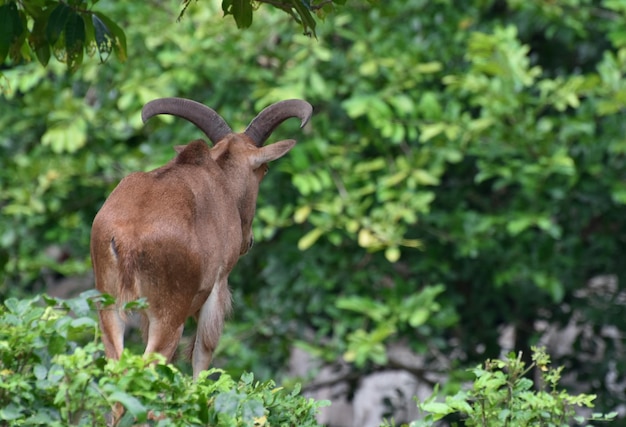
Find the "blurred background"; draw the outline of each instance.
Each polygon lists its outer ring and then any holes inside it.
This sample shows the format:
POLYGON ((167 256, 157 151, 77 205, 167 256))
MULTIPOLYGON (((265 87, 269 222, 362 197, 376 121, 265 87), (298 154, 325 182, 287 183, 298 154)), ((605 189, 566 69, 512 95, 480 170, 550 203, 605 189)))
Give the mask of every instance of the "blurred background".
POLYGON ((467 369, 514 350, 529 358, 531 345, 545 345, 556 364, 565 367, 564 385, 573 391, 597 394, 595 412, 619 411, 615 426, 626 426, 626 115, 626 2, 613 0, 467 0, 391 0, 383 2, 348 2, 317 22, 316 37, 307 36, 288 14, 264 4, 257 7, 251 28, 239 29, 214 0, 192 3, 178 22, 179 1, 100 2, 96 6, 125 30, 128 60, 87 58, 73 73, 53 57, 48 65, 4 62, 0 73, 0 299, 45 293, 66 298, 93 287, 89 254, 90 228, 94 215, 120 179, 132 171, 156 168, 174 156, 173 146, 205 135, 183 120, 164 117, 141 124, 140 108, 155 97, 188 97, 214 108, 238 131, 265 106, 286 98, 305 98, 316 110, 310 124, 300 131, 297 120, 285 122, 269 141, 295 137, 299 142, 287 156, 273 164, 261 187, 255 223, 256 246, 238 264, 230 279, 235 305, 213 364, 234 375, 250 370, 261 380, 272 378, 287 385, 300 381, 306 394, 334 402, 319 416, 324 425, 345 427, 379 425, 384 416, 403 423, 418 417, 413 396, 428 396, 437 382, 445 393, 456 390, 471 377, 467 369))

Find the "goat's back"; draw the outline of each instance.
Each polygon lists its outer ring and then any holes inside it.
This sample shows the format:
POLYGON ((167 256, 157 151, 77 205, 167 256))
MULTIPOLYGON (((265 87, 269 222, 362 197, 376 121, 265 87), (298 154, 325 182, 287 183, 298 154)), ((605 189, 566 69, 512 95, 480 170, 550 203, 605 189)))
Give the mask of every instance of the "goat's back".
POLYGON ((116 296, 119 302, 135 299, 141 296, 148 297, 151 292, 161 292, 160 301, 168 302, 167 293, 182 293, 188 295, 209 292, 218 271, 230 271, 238 259, 242 236, 239 225, 233 226, 233 221, 238 221, 238 208, 226 192, 226 186, 216 165, 213 171, 210 164, 181 164, 173 161, 162 167, 150 172, 136 172, 124 178, 112 193, 94 219, 91 248, 97 287, 100 291, 116 296))

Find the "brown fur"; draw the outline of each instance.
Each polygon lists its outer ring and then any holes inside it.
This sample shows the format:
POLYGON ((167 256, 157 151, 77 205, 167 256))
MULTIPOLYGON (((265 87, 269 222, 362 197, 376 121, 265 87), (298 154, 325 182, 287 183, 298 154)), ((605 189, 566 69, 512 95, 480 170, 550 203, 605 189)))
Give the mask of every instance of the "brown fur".
POLYGON ((170 361, 178 345, 186 318, 192 316, 198 319, 198 330, 191 344, 194 379, 202 370, 207 369, 220 336, 225 317, 230 311, 231 297, 227 282, 228 276, 240 256, 248 250, 252 241, 251 225, 254 214, 259 185, 266 170, 266 163, 285 155, 295 144, 294 140, 282 141, 260 148, 245 134, 229 134, 210 149, 201 139, 176 148, 177 156, 164 166, 149 172, 133 173, 121 181, 95 217, 92 229, 91 252, 97 289, 116 297, 116 310, 100 310, 99 314, 105 350, 108 357, 117 358, 122 354, 125 322, 121 309, 124 303, 142 297, 147 299, 148 307, 144 314, 144 336, 147 342, 146 353, 160 352, 170 361))

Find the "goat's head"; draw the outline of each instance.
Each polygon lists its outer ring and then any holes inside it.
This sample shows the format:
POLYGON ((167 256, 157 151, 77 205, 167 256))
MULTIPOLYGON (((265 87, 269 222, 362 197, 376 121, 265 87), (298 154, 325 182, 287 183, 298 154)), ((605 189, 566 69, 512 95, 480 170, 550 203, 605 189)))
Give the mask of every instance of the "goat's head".
MULTIPOLYGON (((157 114, 168 114, 183 118, 193 123, 205 133, 214 145, 210 150, 210 156, 224 171, 229 180, 228 185, 233 198, 237 201, 241 219, 242 235, 241 254, 246 253, 253 244, 252 224, 260 182, 267 171, 267 163, 283 156, 295 145, 296 140, 283 140, 264 147, 264 144, 276 127, 288 118, 295 117, 300 118, 302 128, 312 115, 312 106, 303 100, 287 100, 276 103, 266 108, 255 117, 243 133, 233 133, 230 127, 219 114, 207 106, 187 99, 175 98, 162 98, 147 103, 142 110, 142 118, 144 122, 157 114)), ((178 154, 182 156, 187 146, 177 147, 178 154)))

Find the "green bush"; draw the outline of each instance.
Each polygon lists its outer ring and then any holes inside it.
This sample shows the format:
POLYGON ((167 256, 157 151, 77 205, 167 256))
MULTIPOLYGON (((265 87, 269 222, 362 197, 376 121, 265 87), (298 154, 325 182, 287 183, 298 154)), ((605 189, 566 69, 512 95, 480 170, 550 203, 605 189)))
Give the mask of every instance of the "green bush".
POLYGON ((472 370, 475 380, 470 388, 459 392, 442 400, 437 398, 437 392, 423 402, 419 402, 418 407, 426 414, 422 420, 412 422, 408 427, 429 427, 445 417, 455 417, 462 421, 450 423, 454 426, 458 425, 484 427, 565 427, 582 424, 591 421, 610 421, 616 417, 616 412, 605 415, 594 413, 588 418, 577 413, 576 407, 592 408, 596 396, 591 394, 572 395, 567 391, 559 388, 563 367, 555 368, 550 365, 550 357, 543 348, 532 347, 532 362, 529 366, 523 361, 521 353, 517 355, 511 353, 504 359, 490 360, 472 370), (536 369, 540 374, 536 385, 530 378, 536 369))
POLYGON ((172 365, 166 364, 160 354, 147 358, 125 351, 119 361, 109 360, 104 357, 101 344, 98 339, 98 326, 93 314, 97 294, 91 292, 73 300, 62 301, 44 296, 21 300, 10 297, 0 309, 0 426, 60 426, 105 425, 113 408, 120 403, 125 409, 124 414, 115 425, 122 427, 142 423, 159 426, 317 426, 315 416, 317 409, 325 404, 300 396, 298 387, 291 391, 276 386, 273 381, 259 382, 248 372, 237 381, 221 370, 213 369, 205 372, 195 381, 172 365))
MULTIPOLYGON (((392 367, 387 352, 391 345, 406 344, 434 370, 443 359, 452 390, 469 368, 500 354, 500 331, 513 327, 515 349, 529 357, 529 347, 543 336, 537 325, 583 329, 568 348, 559 348, 557 364, 567 366, 573 382, 594 395, 597 411, 610 412, 623 403, 626 362, 623 343, 626 320, 620 294, 626 287, 626 265, 618 254, 626 253, 626 9, 622 0, 513 0, 352 2, 317 26, 318 40, 302 36, 288 15, 264 6, 255 11, 252 31, 238 31, 215 1, 189 8, 181 22, 176 22, 181 1, 97 3, 97 9, 125 28, 128 62, 88 60, 70 77, 64 64, 5 66, 0 117, 0 299, 54 291, 59 277, 89 272, 89 230, 97 210, 120 179, 135 170, 149 170, 172 159, 172 146, 202 136, 190 123, 165 116, 143 125, 139 114, 143 103, 164 96, 187 96, 215 108, 238 131, 267 104, 285 98, 305 98, 316 107, 312 123, 301 132, 290 119, 273 136, 299 139, 287 161, 275 163, 261 186, 255 223, 256 247, 240 260, 230 279, 234 308, 215 358, 234 376, 253 371, 257 379, 281 378, 294 343, 331 362, 342 357, 353 362, 356 376, 392 367), (589 287, 600 278, 606 285, 589 287)), ((626 426, 623 418, 613 425, 626 426)))

